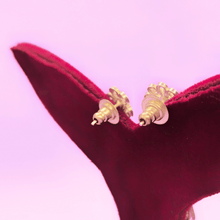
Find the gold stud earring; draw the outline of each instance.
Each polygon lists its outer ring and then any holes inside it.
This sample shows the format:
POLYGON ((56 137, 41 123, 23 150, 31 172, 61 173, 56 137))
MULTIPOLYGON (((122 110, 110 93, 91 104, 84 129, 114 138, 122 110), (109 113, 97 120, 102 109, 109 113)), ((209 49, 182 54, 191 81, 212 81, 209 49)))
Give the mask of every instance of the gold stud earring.
POLYGON ((101 100, 99 103, 99 111, 94 114, 93 117, 93 121, 91 124, 91 125, 95 125, 95 124, 99 125, 103 122, 105 122, 107 121, 113 124, 117 124, 119 121, 119 114, 117 108, 118 107, 120 107, 125 113, 128 117, 134 116, 133 115, 133 111, 129 103, 129 100, 125 93, 120 91, 120 90, 115 87, 111 87, 109 90, 109 92, 107 95, 115 104, 115 105, 110 102, 109 100, 105 99, 101 100))
POLYGON ((171 98, 179 93, 176 90, 172 88, 168 88, 168 86, 164 83, 160 82, 158 85, 152 84, 149 86, 142 102, 142 107, 143 113, 139 115, 139 122, 140 126, 144 126, 148 125, 152 123, 159 124, 165 124, 169 118, 169 114, 166 106, 164 103, 171 98))

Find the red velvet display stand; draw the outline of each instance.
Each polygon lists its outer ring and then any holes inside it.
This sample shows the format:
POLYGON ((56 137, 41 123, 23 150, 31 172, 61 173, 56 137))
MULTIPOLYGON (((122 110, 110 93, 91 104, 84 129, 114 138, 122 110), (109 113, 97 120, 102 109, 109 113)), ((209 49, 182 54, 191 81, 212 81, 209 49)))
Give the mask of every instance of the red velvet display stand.
POLYGON ((15 57, 27 76, 40 99, 53 118, 76 144, 101 171, 116 203, 121 220, 183 220, 187 209, 193 204, 203 198, 220 192, 220 75, 215 76, 193 86, 173 98, 166 103, 170 117, 167 123, 161 126, 153 124, 145 127, 141 127, 133 122, 120 110, 120 122, 116 126, 106 122, 99 126, 91 126, 92 115, 98 110, 98 104, 101 99, 108 99, 104 93, 86 77, 67 63, 49 52, 30 44, 23 43, 12 48, 15 57))

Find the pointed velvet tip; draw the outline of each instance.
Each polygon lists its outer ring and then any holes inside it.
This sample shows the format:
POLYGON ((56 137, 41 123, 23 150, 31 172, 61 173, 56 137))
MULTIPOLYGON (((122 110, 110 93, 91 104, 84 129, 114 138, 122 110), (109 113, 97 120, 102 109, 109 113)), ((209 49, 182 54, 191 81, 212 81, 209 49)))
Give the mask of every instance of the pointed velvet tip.
POLYGON ((61 127, 69 136, 86 154, 95 164, 97 156, 95 154, 96 151, 92 152, 92 147, 89 148, 91 142, 98 143, 100 135, 118 133, 122 134, 128 130, 132 131, 137 125, 128 118, 124 113, 120 111, 120 124, 112 129, 113 125, 106 123, 100 127, 91 125, 93 114, 98 111, 98 104, 101 99, 108 99, 108 97, 92 82, 85 76, 72 66, 53 54, 37 46, 27 43, 21 43, 16 46, 11 48, 15 58, 28 78, 38 96, 50 114, 61 127), (87 139, 83 138, 87 135, 87 139))
MULTIPOLYGON (((96 101, 103 97, 106 97, 104 93, 94 84, 85 76, 76 69, 66 62, 55 55, 46 50, 29 43, 21 43, 16 46, 11 48, 12 51, 16 59, 24 70, 25 66, 29 64, 29 62, 25 62, 31 58, 44 65, 52 67, 58 70, 58 71, 62 71, 62 74, 69 75, 74 81, 74 79, 86 89, 84 90, 90 91, 92 99, 93 97, 96 101)), ((28 77, 28 72, 25 71, 25 72, 28 77)))

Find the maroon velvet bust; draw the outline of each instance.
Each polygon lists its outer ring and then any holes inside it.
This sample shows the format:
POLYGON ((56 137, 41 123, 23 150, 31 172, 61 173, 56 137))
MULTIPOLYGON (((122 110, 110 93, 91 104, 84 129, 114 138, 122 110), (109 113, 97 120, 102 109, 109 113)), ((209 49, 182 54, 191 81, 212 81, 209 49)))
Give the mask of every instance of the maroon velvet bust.
POLYGON ((192 204, 205 197, 220 192, 220 137, 219 133, 220 127, 220 75, 215 76, 193 86, 173 98, 166 103, 170 117, 168 122, 162 126, 152 124, 143 128, 134 123, 120 110, 120 122, 116 126, 106 122, 99 126, 91 126, 92 115, 97 111, 99 101, 104 98, 108 99, 104 93, 86 77, 70 65, 49 52, 33 45, 24 43, 12 48, 15 57, 27 76, 40 99, 48 111, 54 119, 68 135, 101 171, 112 194, 116 203, 121 220, 175 220, 184 219, 185 212, 192 204))

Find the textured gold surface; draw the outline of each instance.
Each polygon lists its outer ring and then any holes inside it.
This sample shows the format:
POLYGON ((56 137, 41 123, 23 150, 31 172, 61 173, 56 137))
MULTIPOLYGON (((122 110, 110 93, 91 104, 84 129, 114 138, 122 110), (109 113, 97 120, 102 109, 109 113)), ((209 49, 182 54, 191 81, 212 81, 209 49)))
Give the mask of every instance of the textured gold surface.
POLYGON ((117 108, 120 107, 125 113, 128 117, 134 116, 133 115, 133 111, 129 103, 129 100, 125 93, 120 91, 119 89, 115 87, 111 87, 109 90, 108 96, 115 104, 115 105, 110 102, 109 100, 105 99, 101 100, 99 103, 99 111, 94 114, 93 117, 93 121, 91 124, 91 125, 95 125, 95 124, 99 125, 102 123, 107 121, 113 124, 117 124, 119 121, 119 114, 117 108))
POLYGON ((166 106, 164 103, 168 100, 170 99, 178 93, 175 89, 171 88, 168 87, 165 83, 161 82, 157 84, 159 85, 151 84, 149 86, 142 102, 142 105, 143 113, 139 115, 139 122, 140 126, 144 126, 148 125, 152 123, 158 124, 162 124, 166 123, 169 117, 168 111, 166 106))

